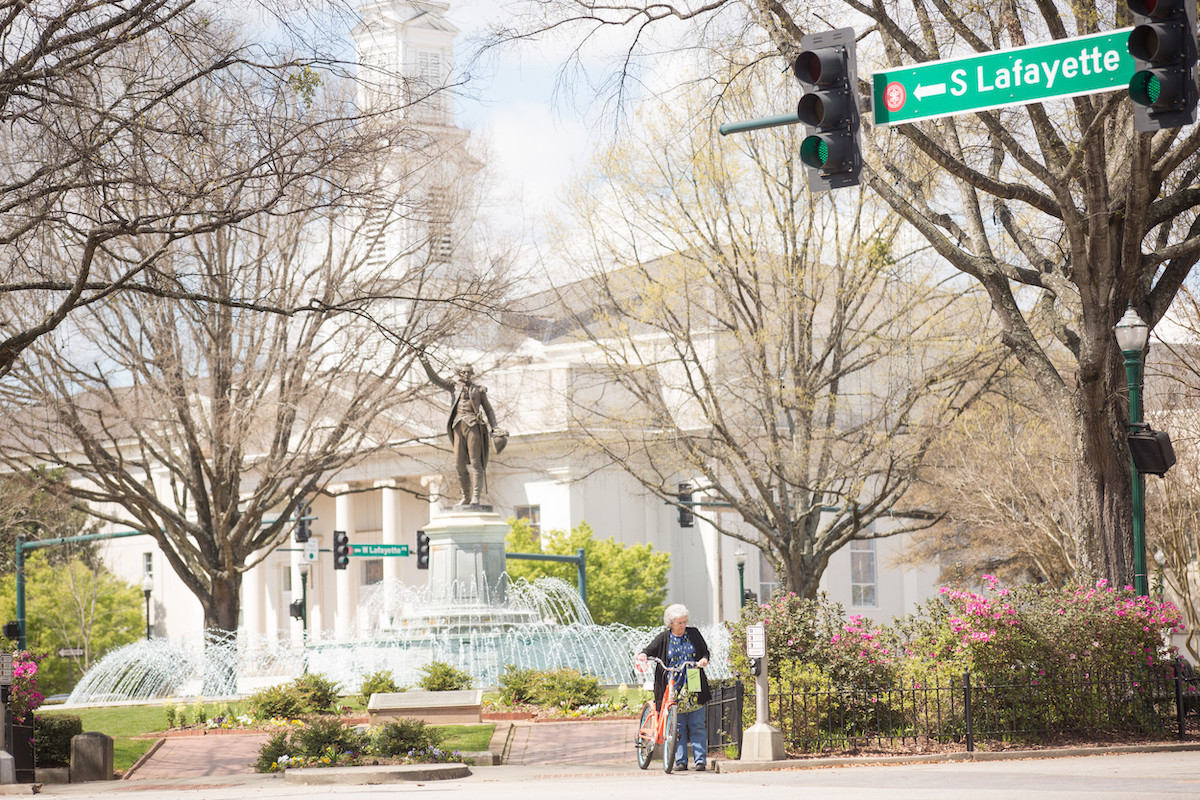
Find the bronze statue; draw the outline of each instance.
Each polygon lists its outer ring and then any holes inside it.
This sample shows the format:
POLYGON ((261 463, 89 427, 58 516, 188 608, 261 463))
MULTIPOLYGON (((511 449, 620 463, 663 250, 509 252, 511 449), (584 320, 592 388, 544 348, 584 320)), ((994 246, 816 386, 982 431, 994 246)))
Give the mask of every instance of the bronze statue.
POLYGON ((456 464, 462 495, 459 505, 480 505, 483 491, 486 487, 486 470, 492 439, 496 439, 496 449, 499 453, 507 442, 506 434, 496 428, 495 416, 488 397, 486 388, 474 382, 474 370, 469 364, 458 368, 456 383, 438 376, 426 359, 421 360, 432 382, 452 393, 452 400, 447 425, 447 433, 455 448, 456 464))

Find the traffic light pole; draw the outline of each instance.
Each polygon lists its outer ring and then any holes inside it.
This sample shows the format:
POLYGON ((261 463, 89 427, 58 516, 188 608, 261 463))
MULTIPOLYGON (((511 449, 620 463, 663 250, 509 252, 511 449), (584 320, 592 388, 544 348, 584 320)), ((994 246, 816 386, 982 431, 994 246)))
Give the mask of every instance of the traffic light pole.
POLYGON ((517 559, 548 562, 573 563, 577 565, 578 585, 578 590, 582 601, 586 608, 587 600, 586 567, 585 549, 579 548, 576 556, 545 554, 519 553, 505 553, 506 559, 517 559))
POLYGON ((24 534, 17 533, 16 540, 14 564, 16 573, 16 592, 15 609, 19 631, 18 642, 18 650, 27 650, 25 581, 24 568, 26 552, 47 547, 84 542, 97 541, 147 535, 140 531, 120 531, 109 533, 87 534, 43 540, 26 541, 24 534))
POLYGON ((718 131, 721 135, 788 125, 797 124, 801 121, 797 114, 795 112, 788 114, 754 119, 723 124, 719 126, 718 131))

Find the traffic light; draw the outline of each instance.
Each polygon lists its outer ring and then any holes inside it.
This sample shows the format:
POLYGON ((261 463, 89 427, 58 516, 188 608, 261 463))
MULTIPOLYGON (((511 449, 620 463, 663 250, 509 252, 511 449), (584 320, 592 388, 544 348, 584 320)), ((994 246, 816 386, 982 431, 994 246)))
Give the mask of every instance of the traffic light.
POLYGON ((423 530, 418 530, 416 533, 417 540, 416 545, 417 568, 423 570, 429 569, 430 549, 430 545, 428 537, 423 530))
POLYGON ((335 570, 345 570, 348 566, 350 554, 350 548, 348 534, 343 531, 333 531, 333 561, 335 570))
POLYGON ((1169 435, 1166 431, 1154 431, 1148 424, 1136 423, 1129 426, 1133 429, 1128 433, 1128 440, 1134 465, 1140 473, 1162 476, 1176 463, 1176 458, 1169 435))
POLYGON ((1136 131, 1151 131, 1178 127, 1196 122, 1198 92, 1196 79, 1197 47, 1196 34, 1197 12, 1196 0, 1128 0, 1128 6, 1133 15, 1135 26, 1128 39, 1128 49, 1135 62, 1135 73, 1129 84, 1129 95, 1134 104, 1136 131))
POLYGON ((815 191, 858 185, 861 179, 862 159, 859 141, 860 117, 858 105, 855 35, 853 27, 805 35, 801 40, 802 51, 793 65, 794 74, 804 86, 805 92, 798 103, 797 116, 806 129, 806 135, 800 146, 800 159, 805 166, 810 190, 815 191))
MULTIPOLYGON (((694 515, 690 507, 686 505, 680 505, 678 508, 678 520, 680 528, 687 528, 694 527, 694 515)), ((679 483, 677 497, 680 504, 691 503, 693 498, 691 483, 679 483)))
POLYGON ((297 522, 294 534, 294 539, 296 543, 305 543, 311 538, 311 522, 309 515, 311 508, 309 504, 303 504, 297 508, 297 522))

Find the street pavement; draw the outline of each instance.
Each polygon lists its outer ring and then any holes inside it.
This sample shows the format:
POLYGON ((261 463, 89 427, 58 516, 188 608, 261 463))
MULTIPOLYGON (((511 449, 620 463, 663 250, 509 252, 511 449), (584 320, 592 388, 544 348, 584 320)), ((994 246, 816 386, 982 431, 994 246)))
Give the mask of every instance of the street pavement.
MULTIPOLYGON (((530 800, 543 797, 607 800, 651 793, 679 793, 693 800, 778 800, 814 797, 830 800, 869 798, 876 800, 1063 800, 1136 797, 1140 800, 1175 800, 1200 797, 1200 749, 1046 758, 1026 754, 1008 760, 807 767, 796 761, 737 766, 761 771, 714 771, 664 774, 657 758, 648 770, 639 770, 633 760, 631 722, 519 723, 502 732, 511 757, 532 763, 470 768, 470 775, 437 781, 427 772, 400 784, 362 785, 369 773, 352 774, 348 782, 303 786, 290 776, 252 774, 247 767, 263 737, 250 735, 178 737, 163 744, 127 781, 39 787, 42 794, 80 798, 246 800, 319 797, 368 798, 427 795, 474 800, 530 800)), ((30 785, 0 787, 3 794, 30 794, 30 785)))

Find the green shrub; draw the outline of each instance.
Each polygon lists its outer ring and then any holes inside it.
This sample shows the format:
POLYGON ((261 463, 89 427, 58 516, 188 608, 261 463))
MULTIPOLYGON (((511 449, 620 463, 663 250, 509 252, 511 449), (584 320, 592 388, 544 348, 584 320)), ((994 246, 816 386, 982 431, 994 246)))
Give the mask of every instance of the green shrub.
POLYGON ((471 687, 472 679, 469 674, 446 662, 434 661, 421 668, 422 676, 418 683, 421 688, 430 691, 445 691, 467 689, 471 687))
POLYGON ((533 702, 536 696, 542 673, 532 668, 520 668, 512 664, 507 664, 499 677, 499 692, 502 702, 508 705, 514 705, 533 702))
POLYGON ((305 707, 312 712, 319 713, 333 710, 340 692, 340 684, 327 678, 323 675, 318 673, 307 673, 296 679, 293 685, 296 694, 305 707))
POLYGON ((83 732, 81 718, 73 715, 52 714, 54 715, 35 716, 33 721, 34 733, 35 762, 36 766, 69 766, 72 737, 83 732))
POLYGON ((360 689, 360 694, 364 708, 368 705, 371 695, 377 693, 394 693, 400 690, 394 679, 392 671, 382 670, 368 675, 363 678, 360 689))
POLYGON ((208 718, 207 710, 202 701, 198 699, 192 706, 191 718, 195 724, 203 725, 207 722, 208 718))
POLYGON ((563 668, 551 671, 543 672, 537 686, 536 699, 539 704, 569 708, 598 703, 602 696, 598 678, 582 674, 579 670, 563 668))
POLYGON ((185 727, 188 723, 187 708, 182 704, 177 704, 174 708, 174 715, 180 727, 185 727))
POLYGON ((173 705, 169 704, 165 706, 165 713, 167 725, 168 728, 173 728, 176 723, 176 711, 173 705))
POLYGON ((290 738, 296 754, 308 758, 318 758, 332 747, 336 753, 359 752, 364 748, 364 737, 354 727, 343 725, 338 717, 307 717, 304 725, 294 729, 290 738))
POLYGON ((368 749, 372 754, 384 757, 395 757, 407 755, 411 751, 427 750, 437 746, 442 740, 441 732, 429 726, 422 720, 403 718, 369 729, 367 733, 368 739, 368 749))
POLYGON ((291 719, 297 717, 303 712, 304 704, 292 685, 277 685, 262 689, 249 697, 247 703, 254 717, 260 719, 283 718, 291 719))
POLYGON ((287 739, 287 731, 279 731, 271 736, 261 747, 254 768, 256 772, 264 773, 277 769, 280 757, 293 755, 293 750, 287 739))

